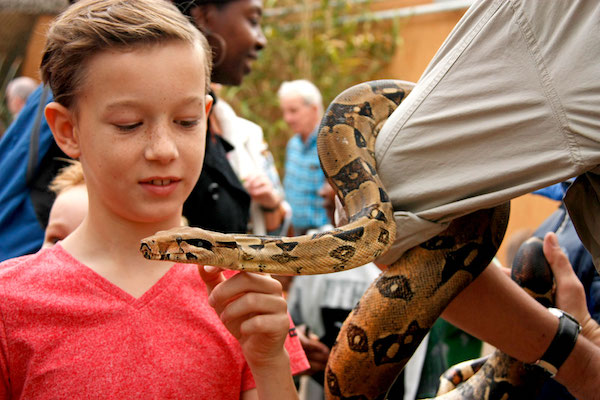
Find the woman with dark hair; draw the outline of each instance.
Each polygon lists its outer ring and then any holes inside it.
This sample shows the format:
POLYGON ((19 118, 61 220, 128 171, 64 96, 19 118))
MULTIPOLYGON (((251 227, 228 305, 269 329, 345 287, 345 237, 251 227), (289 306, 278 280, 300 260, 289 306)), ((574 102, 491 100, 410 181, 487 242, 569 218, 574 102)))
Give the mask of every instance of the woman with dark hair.
MULTIPOLYGON (((286 213, 281 186, 270 155, 263 140, 262 131, 257 125, 235 115, 232 109, 223 100, 217 100, 213 91, 215 102, 209 123, 203 172, 196 186, 184 206, 184 214, 188 219, 190 225, 217 231, 243 233, 250 230, 260 235, 279 228, 286 213)), ((179 9, 188 16, 206 37, 213 51, 213 70, 211 78, 213 83, 224 85, 240 85, 246 75, 250 73, 252 64, 267 43, 261 27, 262 11, 262 0, 173 0, 179 9)))

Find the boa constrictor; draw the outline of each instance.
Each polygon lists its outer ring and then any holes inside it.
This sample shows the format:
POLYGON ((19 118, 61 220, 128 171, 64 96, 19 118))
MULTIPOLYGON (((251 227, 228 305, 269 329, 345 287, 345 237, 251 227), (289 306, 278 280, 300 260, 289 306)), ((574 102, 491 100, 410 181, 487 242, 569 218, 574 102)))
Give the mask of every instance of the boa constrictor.
MULTIPOLYGON (((344 206, 349 223, 334 230, 310 236, 290 237, 264 237, 249 235, 223 234, 187 227, 160 232, 142 241, 140 250, 146 258, 212 265, 238 270, 288 275, 330 273, 360 266, 372 261, 385 252, 394 241, 396 229, 391 202, 376 172, 374 145, 377 134, 389 116, 411 90, 414 84, 403 81, 383 80, 360 84, 344 91, 330 105, 319 127, 318 150, 322 168, 344 206)), ((326 388, 329 398, 346 399, 381 399, 420 342, 449 302, 487 266, 496 252, 503 237, 510 209, 507 203, 492 209, 479 211, 457 219, 440 235, 410 250, 386 270, 367 291, 345 323, 332 350, 326 372, 326 388)))
POLYGON ((322 167, 329 180, 337 189, 338 196, 344 204, 350 223, 342 228, 316 235, 287 238, 283 237, 223 234, 208 232, 198 228, 183 227, 159 233, 142 241, 141 250, 146 258, 205 264, 246 271, 288 275, 330 273, 363 265, 380 256, 394 241, 396 229, 391 203, 377 175, 373 150, 376 134, 392 112, 412 88, 413 83, 390 81, 378 81, 359 85, 339 95, 328 109, 321 123, 318 138, 319 155, 322 167))

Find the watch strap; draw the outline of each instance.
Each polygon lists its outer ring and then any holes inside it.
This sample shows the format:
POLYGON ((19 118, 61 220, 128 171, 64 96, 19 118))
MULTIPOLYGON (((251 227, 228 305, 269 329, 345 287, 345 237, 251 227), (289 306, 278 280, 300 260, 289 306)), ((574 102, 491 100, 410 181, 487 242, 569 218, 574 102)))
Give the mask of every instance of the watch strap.
POLYGON ((576 343, 578 335, 581 330, 581 326, 577 320, 567 313, 556 308, 547 309, 554 315, 558 317, 559 321, 557 332, 545 353, 535 364, 543 368, 553 377, 570 354, 576 343))

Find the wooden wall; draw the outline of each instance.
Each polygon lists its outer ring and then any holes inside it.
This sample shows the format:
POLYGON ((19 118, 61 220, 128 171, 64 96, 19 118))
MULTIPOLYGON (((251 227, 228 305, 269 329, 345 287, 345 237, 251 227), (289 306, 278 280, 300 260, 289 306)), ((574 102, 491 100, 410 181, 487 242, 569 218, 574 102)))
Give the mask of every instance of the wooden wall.
POLYGON ((41 58, 41 53, 42 53, 45 41, 45 35, 48 28, 48 25, 53 18, 53 16, 48 16, 44 15, 39 17, 36 24, 27 47, 26 55, 22 66, 21 73, 22 75, 30 77, 39 81, 40 80, 39 69, 41 58))

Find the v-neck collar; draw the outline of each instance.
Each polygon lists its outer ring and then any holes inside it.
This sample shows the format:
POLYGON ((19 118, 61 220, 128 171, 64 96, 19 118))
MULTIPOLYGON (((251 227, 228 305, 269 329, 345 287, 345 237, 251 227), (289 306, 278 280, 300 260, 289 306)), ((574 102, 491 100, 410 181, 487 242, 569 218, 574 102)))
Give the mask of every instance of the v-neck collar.
POLYGON ((62 259, 65 263, 73 268, 73 272, 89 281, 99 288, 113 297, 120 300, 134 308, 139 309, 144 307, 161 294, 174 280, 183 267, 183 264, 175 264, 152 286, 138 298, 135 297, 123 289, 78 260, 74 257, 58 243, 54 246, 58 258, 62 259))

